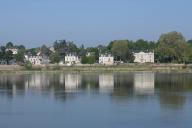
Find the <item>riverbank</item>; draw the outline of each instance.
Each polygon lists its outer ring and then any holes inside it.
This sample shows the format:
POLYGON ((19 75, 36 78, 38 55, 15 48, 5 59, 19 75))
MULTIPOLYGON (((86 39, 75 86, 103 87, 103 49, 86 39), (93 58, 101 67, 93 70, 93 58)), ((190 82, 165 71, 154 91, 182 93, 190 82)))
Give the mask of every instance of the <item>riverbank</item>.
POLYGON ((123 71, 151 71, 164 72, 168 72, 172 71, 177 72, 192 72, 192 64, 187 64, 189 65, 183 64, 128 64, 114 65, 108 66, 110 65, 87 65, 69 66, 60 66, 52 64, 48 65, 36 66, 33 66, 29 71, 29 69, 27 70, 24 66, 14 65, 0 65, 0 72, 20 72, 39 71, 54 71, 67 72, 71 71, 86 72, 95 72, 112 71, 116 71, 114 72, 123 71))

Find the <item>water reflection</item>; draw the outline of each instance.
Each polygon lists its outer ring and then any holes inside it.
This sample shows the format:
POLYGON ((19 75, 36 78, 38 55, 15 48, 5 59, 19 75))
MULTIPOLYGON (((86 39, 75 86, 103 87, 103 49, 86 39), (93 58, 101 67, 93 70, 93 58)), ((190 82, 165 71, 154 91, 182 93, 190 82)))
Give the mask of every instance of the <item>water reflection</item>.
POLYGON ((148 72, 144 72, 142 73, 135 73, 134 76, 134 90, 136 94, 154 94, 155 84, 154 85, 155 79, 154 73, 148 72))
POLYGON ((27 80, 25 80, 25 89, 32 88, 40 89, 44 88, 48 88, 50 85, 50 80, 47 75, 48 74, 42 73, 34 73, 36 74, 28 75, 27 80))
POLYGON ((72 73, 74 74, 66 74, 65 77, 65 89, 76 89, 80 86, 81 82, 81 78, 80 74, 72 73))
POLYGON ((106 96, 110 97, 114 100, 124 102, 129 100, 134 101, 140 99, 145 102, 145 101, 149 101, 149 97, 159 102, 161 108, 172 109, 182 109, 188 102, 192 101, 192 95, 191 97, 192 89, 192 74, 188 73, 164 73, 142 72, 138 72, 136 73, 43 73, 21 74, 0 74, 0 98, 12 99, 16 96, 24 97, 30 95, 32 90, 34 96, 37 92, 41 95, 49 98, 51 97, 64 101, 76 98, 81 97, 81 94, 95 94, 93 95, 107 94, 103 96, 106 96))
POLYGON ((99 74, 99 86, 100 92, 107 92, 112 93, 114 88, 114 76, 115 75, 111 74, 107 73, 109 74, 99 74))

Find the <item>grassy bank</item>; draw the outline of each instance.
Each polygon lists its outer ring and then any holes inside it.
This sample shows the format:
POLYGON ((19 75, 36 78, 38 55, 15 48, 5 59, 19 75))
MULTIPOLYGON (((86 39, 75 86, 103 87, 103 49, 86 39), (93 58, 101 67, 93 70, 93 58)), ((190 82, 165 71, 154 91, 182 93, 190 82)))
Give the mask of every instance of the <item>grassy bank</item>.
POLYGON ((115 72, 122 71, 151 71, 168 72, 172 71, 179 72, 192 72, 192 65, 178 64, 123 64, 121 65, 114 65, 110 66, 102 65, 90 65, 72 66, 64 66, 52 65, 34 66, 29 70, 28 68, 28 71, 25 67, 17 65, 0 65, 0 72, 25 72, 42 71, 46 71, 50 72, 54 71, 67 72, 71 71, 86 72, 92 72, 115 71, 115 72))

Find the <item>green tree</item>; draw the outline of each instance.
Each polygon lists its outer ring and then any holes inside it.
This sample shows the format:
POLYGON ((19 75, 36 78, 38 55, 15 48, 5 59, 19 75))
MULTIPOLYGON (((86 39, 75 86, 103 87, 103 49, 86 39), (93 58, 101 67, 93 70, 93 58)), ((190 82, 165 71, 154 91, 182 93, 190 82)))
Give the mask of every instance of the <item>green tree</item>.
POLYGON ((82 61, 81 59, 82 64, 94 64, 95 62, 95 56, 89 56, 87 57, 86 56, 82 57, 82 61))
POLYGON ((17 63, 22 64, 20 63, 24 63, 24 58, 25 50, 21 50, 23 49, 19 50, 18 53, 13 57, 15 58, 17 63))
POLYGON ((31 70, 32 68, 32 63, 30 61, 26 61, 26 64, 25 62, 24 66, 27 70, 31 70))
POLYGON ((8 65, 9 63, 9 61, 13 59, 13 52, 9 50, 5 52, 5 59, 7 63, 8 65))
POLYGON ((47 46, 46 45, 42 45, 41 49, 41 53, 44 55, 49 56, 51 52, 47 46))
POLYGON ((6 45, 6 48, 13 48, 14 46, 12 42, 8 42, 6 45))
POLYGON ((117 61, 132 62, 133 60, 133 56, 131 51, 129 50, 128 45, 128 41, 126 40, 115 40, 117 41, 113 41, 112 46, 112 50, 111 48, 112 53, 114 56, 116 61, 117 61))
POLYGON ((52 53, 50 56, 50 59, 51 63, 59 63, 60 59, 59 55, 56 51, 56 53, 52 53))
POLYGON ((181 33, 175 32, 169 32, 171 33, 163 34, 162 34, 158 42, 157 48, 156 48, 155 52, 156 58, 157 58, 159 62, 169 62, 167 63, 178 62, 176 63, 186 62, 187 60, 187 53, 186 55, 185 51, 187 48, 187 44, 185 40, 185 39, 181 33))

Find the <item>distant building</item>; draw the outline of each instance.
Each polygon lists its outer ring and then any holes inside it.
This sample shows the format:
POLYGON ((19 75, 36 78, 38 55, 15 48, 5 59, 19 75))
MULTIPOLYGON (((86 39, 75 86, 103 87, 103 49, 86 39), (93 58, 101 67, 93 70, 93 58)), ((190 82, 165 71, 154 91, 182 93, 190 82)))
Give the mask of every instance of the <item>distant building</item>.
POLYGON ((49 64, 50 60, 49 61, 49 57, 45 56, 41 56, 35 55, 37 56, 31 56, 25 55, 25 60, 29 61, 33 64, 31 65, 36 65, 49 64))
POLYGON ((110 54, 101 54, 99 57, 99 64, 113 65, 114 63, 114 57, 110 54))
POLYGON ((50 47, 49 50, 53 52, 54 54, 55 52, 55 51, 54 47, 50 47))
POLYGON ((143 52, 138 52, 140 53, 133 53, 135 58, 134 62, 137 63, 154 63, 154 53, 152 52, 147 53, 143 52))
POLYGON ((12 51, 13 55, 19 54, 18 53, 18 49, 16 48, 7 48, 6 51, 12 51))
POLYGON ((65 63, 68 64, 76 64, 80 63, 80 61, 79 57, 73 54, 67 54, 65 57, 65 63))
POLYGON ((95 56, 95 52, 87 52, 86 55, 86 57, 95 56))

